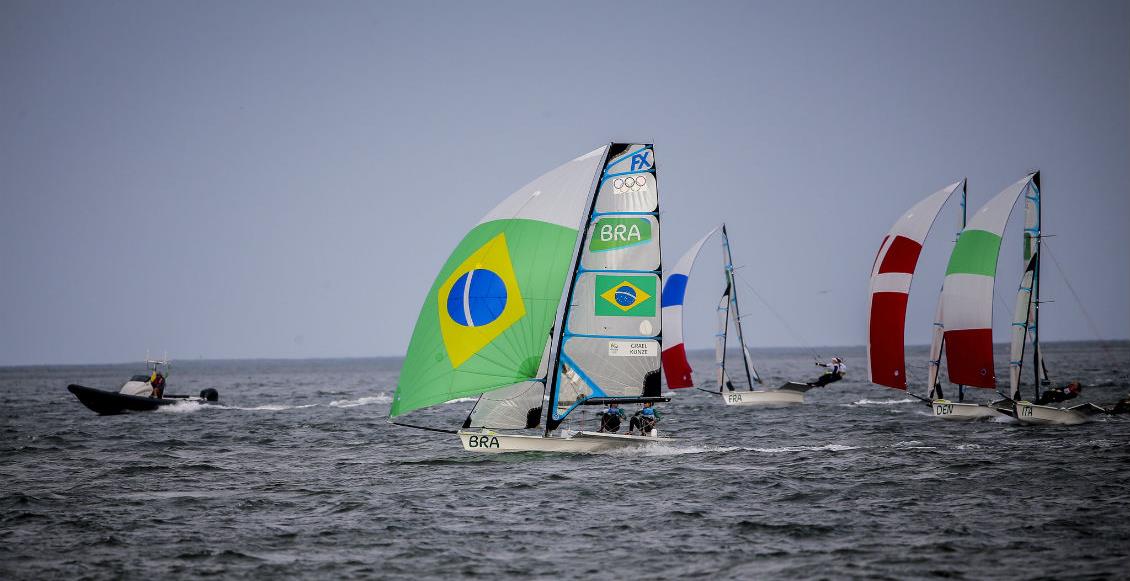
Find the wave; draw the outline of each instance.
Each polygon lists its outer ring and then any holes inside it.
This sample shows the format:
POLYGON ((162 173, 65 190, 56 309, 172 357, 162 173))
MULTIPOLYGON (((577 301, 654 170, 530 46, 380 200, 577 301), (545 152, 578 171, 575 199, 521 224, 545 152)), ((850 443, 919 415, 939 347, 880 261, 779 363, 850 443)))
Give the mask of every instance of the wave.
POLYGON ((746 450, 764 453, 784 453, 814 451, 828 451, 835 452, 859 449, 861 447, 836 444, 827 444, 822 446, 790 446, 778 448, 745 448, 746 450))
POLYGON ((289 405, 281 404, 268 404, 265 405, 249 407, 241 406, 226 406, 222 405, 210 406, 219 409, 246 411, 284 411, 296 409, 302 409, 319 406, 319 404, 289 405))
POLYGON ((657 457, 685 455, 690 454, 717 453, 723 453, 743 450, 743 448, 737 447, 685 446, 666 444, 658 444, 633 448, 626 448, 610 451, 609 455, 625 455, 634 457, 643 456, 657 457))
POLYGON ((889 400, 885 399, 881 400, 862 399, 848 405, 855 405, 859 406, 864 405, 895 405, 909 403, 916 403, 919 401, 912 398, 904 398, 906 399, 894 400, 889 400))
POLYGON ((159 406, 156 411, 160 413, 193 413, 207 406, 199 401, 183 401, 170 405, 159 406))
POLYGON ((339 400, 331 401, 328 405, 332 407, 343 408, 355 407, 377 403, 391 403, 392 397, 388 394, 381 393, 374 396, 367 396, 349 400, 339 400))
POLYGON ((446 401, 447 404, 453 403, 457 403, 474 402, 478 401, 478 398, 468 398, 458 398, 446 401))

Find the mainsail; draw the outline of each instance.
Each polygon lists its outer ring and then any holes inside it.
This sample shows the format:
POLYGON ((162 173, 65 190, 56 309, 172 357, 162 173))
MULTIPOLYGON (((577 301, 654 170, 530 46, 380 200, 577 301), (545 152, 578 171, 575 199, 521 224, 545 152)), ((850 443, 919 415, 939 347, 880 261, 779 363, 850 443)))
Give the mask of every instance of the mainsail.
POLYGON ((1039 399, 1039 386, 1042 381, 1047 381, 1047 374, 1039 347, 1037 327, 1038 305, 1039 267, 1040 262, 1039 249, 1041 226, 1039 175, 1038 171, 1033 177, 1025 194, 1025 224, 1023 240, 1023 256, 1025 267, 1017 293, 1013 319, 1009 367, 1010 375, 1010 397, 1014 400, 1021 400, 1020 387, 1025 351, 1026 339, 1030 339, 1032 343, 1036 362, 1035 366, 1034 383, 1035 399, 1039 399))
POLYGON ((717 231, 716 227, 689 248, 674 266, 665 272, 662 296, 662 309, 664 344, 662 355, 662 362, 668 388, 673 389, 693 387, 692 369, 687 358, 683 335, 683 306, 690 273, 697 257, 706 241, 717 231))
POLYGON ((741 313, 739 304, 731 249, 725 224, 721 226, 722 233, 724 272, 726 287, 718 308, 719 318, 719 339, 716 343, 716 357, 720 372, 719 379, 720 392, 724 387, 733 390, 733 385, 725 367, 726 346, 729 333, 729 320, 733 321, 742 355, 745 383, 748 389, 753 390, 755 383, 761 384, 761 380, 754 365, 744 338, 741 313))
POLYGON ((576 406, 591 400, 658 398, 660 393, 661 287, 660 220, 653 146, 640 144, 612 144, 609 150, 598 188, 588 212, 582 244, 572 272, 560 336, 550 378, 546 433, 554 429, 576 406))
POLYGON ((874 261, 870 282, 868 359, 868 374, 871 382, 893 388, 906 390, 907 386, 905 362, 905 321, 908 298, 913 276, 923 244, 940 210, 953 193, 964 184, 964 180, 945 187, 919 202, 898 220, 884 238, 874 261))
POLYGON ((992 315, 994 282, 999 251, 1004 230, 1016 200, 1032 186, 1034 173, 1011 185, 983 206, 971 219, 960 235, 949 260, 943 287, 941 309, 948 374, 952 383, 985 388, 996 388, 996 383, 992 347, 992 315))
MULTIPOLYGON (((441 269, 425 299, 412 336, 390 412, 391 417, 450 400, 505 389, 520 394, 538 393, 513 406, 524 424, 527 413, 519 406, 540 404, 548 363, 547 351, 578 240, 580 224, 586 221, 590 196, 608 150, 607 145, 571 161, 529 183, 497 206, 466 234, 441 269)), ((517 423, 512 417, 499 423, 517 423)))

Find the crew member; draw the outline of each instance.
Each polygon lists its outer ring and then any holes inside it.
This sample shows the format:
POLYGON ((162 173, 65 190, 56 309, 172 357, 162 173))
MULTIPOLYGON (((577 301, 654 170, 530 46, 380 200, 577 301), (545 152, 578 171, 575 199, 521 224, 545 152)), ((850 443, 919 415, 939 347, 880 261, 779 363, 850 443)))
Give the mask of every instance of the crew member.
POLYGON ((826 363, 817 361, 815 365, 830 369, 821 376, 815 381, 808 384, 815 387, 823 387, 831 383, 842 380, 847 368, 842 359, 838 357, 833 357, 830 363, 826 363))
POLYGON ((660 412, 653 408, 652 402, 645 402, 642 409, 636 412, 631 419, 628 433, 632 434, 638 429, 641 436, 651 435, 661 418, 660 412))
POLYGON ((1038 405, 1044 405, 1061 402, 1075 398, 1081 393, 1082 385, 1076 381, 1070 383, 1065 387, 1048 390, 1043 392, 1035 403, 1038 405))
POLYGON ((152 387, 151 397, 159 399, 163 397, 163 393, 165 386, 165 377, 159 372, 155 370, 152 373, 149 381, 152 387))
POLYGON ((610 403, 608 407, 597 415, 600 417, 600 432, 616 433, 620 429, 622 421, 626 418, 626 413, 615 403, 610 403))

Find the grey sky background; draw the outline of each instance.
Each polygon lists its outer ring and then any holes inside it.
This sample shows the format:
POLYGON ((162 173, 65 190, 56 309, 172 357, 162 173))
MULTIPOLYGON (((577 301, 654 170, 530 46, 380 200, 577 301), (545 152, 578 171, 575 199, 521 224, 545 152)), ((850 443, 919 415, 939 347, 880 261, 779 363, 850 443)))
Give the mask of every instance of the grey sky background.
MULTIPOLYGON (((703 232, 726 219, 740 272, 789 323, 791 333, 745 290, 749 342, 756 346, 865 343, 868 272, 882 236, 901 213, 927 194, 968 175, 971 211, 1031 169, 1043 169, 1045 228, 1053 251, 1106 339, 1130 337, 1130 261, 1126 235, 1130 208, 1130 2, 846 2, 717 3, 347 2, 4 2, 0 8, 0 364, 136 361, 148 350, 181 359, 402 355, 426 291, 450 250, 483 213, 529 180, 610 140, 653 141, 657 150, 665 258, 672 262, 703 232)), ((925 343, 957 219, 951 202, 928 240, 911 297, 907 337, 925 343)), ((1045 264, 1042 338, 1056 341, 1096 338, 1050 259, 1045 264)), ((715 244, 691 280, 687 335, 690 348, 709 347, 720 277, 715 244)), ((1019 210, 1005 240, 998 279, 997 340, 1003 342, 1020 269, 1019 210)))

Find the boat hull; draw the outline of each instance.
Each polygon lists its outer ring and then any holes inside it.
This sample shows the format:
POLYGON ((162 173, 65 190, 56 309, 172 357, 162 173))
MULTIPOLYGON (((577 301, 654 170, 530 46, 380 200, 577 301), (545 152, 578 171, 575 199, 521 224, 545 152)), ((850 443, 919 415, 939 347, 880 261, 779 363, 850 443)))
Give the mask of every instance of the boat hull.
POLYGON ((131 412, 153 411, 161 407, 191 401, 191 402, 210 403, 205 398, 192 396, 167 396, 163 398, 157 398, 129 395, 74 384, 70 384, 67 389, 85 406, 100 415, 114 415, 131 412))
POLYGON ((742 391, 724 392, 720 394, 725 405, 732 406, 772 406, 801 404, 805 403, 805 393, 812 387, 805 384, 788 383, 778 389, 757 391, 742 391))
POLYGON ((660 444, 672 444, 675 440, 671 438, 636 436, 582 431, 563 437, 549 437, 514 434, 505 434, 488 431, 458 431, 464 450, 481 453, 534 452, 600 453, 660 444))
POLYGON ((1077 425, 1091 421, 1092 416, 1104 410, 1090 404, 1084 404, 1070 408, 1061 408, 1050 406, 1034 404, 1030 402, 1023 401, 1015 403, 1015 417, 1019 423, 1034 425, 1077 425))
POLYGON ((947 420, 964 421, 996 417, 1004 415, 994 408, 983 404, 963 403, 951 402, 947 400, 934 400, 931 404, 934 417, 947 420))

